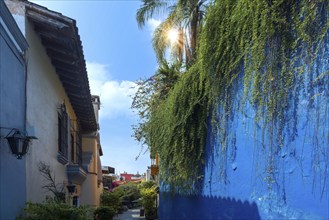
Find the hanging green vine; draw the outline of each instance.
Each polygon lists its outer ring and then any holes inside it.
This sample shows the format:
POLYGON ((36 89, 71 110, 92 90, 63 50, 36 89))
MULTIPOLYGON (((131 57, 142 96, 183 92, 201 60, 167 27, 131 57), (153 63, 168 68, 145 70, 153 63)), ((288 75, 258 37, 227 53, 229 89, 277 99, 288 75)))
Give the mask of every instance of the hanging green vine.
MULTIPOLYGON (((285 127, 289 124, 296 125, 295 113, 293 109, 298 98, 297 87, 308 81, 312 86, 313 80, 309 75, 304 74, 304 67, 312 65, 323 39, 328 36, 329 24, 328 14, 329 10, 329 1, 321 0, 310 1, 306 0, 218 0, 208 7, 204 26, 198 44, 196 63, 184 73, 166 97, 157 108, 150 112, 150 116, 144 127, 145 135, 149 141, 148 144, 153 152, 158 152, 160 156, 160 173, 163 182, 169 185, 172 192, 191 193, 198 189, 204 163, 204 151, 209 130, 208 122, 211 122, 212 132, 218 134, 221 144, 221 153, 225 153, 230 144, 228 136, 231 121, 234 114, 233 110, 238 87, 242 85, 244 94, 240 104, 250 103, 254 106, 256 114, 255 120, 270 137, 271 143, 269 147, 282 147, 286 138, 283 135, 285 127)), ((328 72, 319 73, 319 80, 328 80, 328 72)), ((293 131, 290 138, 295 135, 293 131)))
POLYGON ((206 81, 199 78, 199 71, 196 65, 183 75, 181 80, 177 83, 167 99, 163 101, 157 110, 152 113, 147 125, 147 132, 152 147, 150 152, 158 152, 160 156, 161 178, 164 182, 170 184, 172 190, 179 190, 188 193, 192 191, 197 185, 200 179, 204 162, 204 148, 206 139, 204 138, 207 134, 207 122, 209 110, 209 99, 207 94, 206 81))

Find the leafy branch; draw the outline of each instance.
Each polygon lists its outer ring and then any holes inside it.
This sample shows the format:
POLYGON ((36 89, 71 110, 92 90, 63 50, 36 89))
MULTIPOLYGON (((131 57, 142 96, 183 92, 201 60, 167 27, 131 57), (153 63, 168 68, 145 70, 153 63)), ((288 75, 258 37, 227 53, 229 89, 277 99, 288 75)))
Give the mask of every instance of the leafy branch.
POLYGON ((54 195, 55 200, 64 202, 65 200, 64 184, 60 183, 56 183, 55 176, 51 175, 53 171, 51 170, 49 165, 48 165, 44 162, 40 161, 38 165, 38 167, 39 171, 46 181, 45 185, 42 186, 43 189, 45 189, 50 192, 54 195))

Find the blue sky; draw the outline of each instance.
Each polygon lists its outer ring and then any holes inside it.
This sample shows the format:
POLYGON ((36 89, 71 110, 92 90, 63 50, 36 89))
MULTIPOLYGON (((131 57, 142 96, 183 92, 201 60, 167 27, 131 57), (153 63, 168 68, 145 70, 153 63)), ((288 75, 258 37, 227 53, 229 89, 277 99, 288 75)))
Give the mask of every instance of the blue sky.
POLYGON ((135 159, 141 149, 141 145, 132 138, 133 133, 131 127, 137 121, 137 117, 130 108, 131 102, 131 97, 135 91, 133 87, 136 80, 150 76, 155 72, 157 65, 151 42, 152 32, 159 21, 152 19, 143 29, 139 29, 135 17, 137 9, 141 6, 141 1, 85 1, 66 1, 68 0, 45 1, 33 0, 32 2, 46 7, 51 10, 56 11, 76 20, 83 47, 88 73, 91 92, 96 95, 100 95, 101 100, 100 121, 100 125, 101 143, 104 155, 101 157, 102 165, 115 166, 117 174, 125 171, 129 173, 144 173, 150 164, 149 153, 143 155, 136 161, 135 159))

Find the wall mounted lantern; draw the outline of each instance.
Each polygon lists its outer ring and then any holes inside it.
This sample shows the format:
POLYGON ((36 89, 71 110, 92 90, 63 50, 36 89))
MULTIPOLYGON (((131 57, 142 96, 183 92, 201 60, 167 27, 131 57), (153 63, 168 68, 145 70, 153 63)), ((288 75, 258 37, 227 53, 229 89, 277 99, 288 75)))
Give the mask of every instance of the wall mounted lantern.
POLYGON ((151 175, 154 176, 158 175, 159 171, 159 160, 158 155, 156 152, 155 158, 152 158, 151 156, 151 175))
POLYGON ((14 128, 7 134, 8 135, 4 138, 7 139, 9 145, 12 153, 17 156, 17 159, 22 159, 23 156, 28 152, 29 146, 31 139, 37 139, 36 137, 32 136, 28 136, 21 134, 21 133, 18 129, 14 128))

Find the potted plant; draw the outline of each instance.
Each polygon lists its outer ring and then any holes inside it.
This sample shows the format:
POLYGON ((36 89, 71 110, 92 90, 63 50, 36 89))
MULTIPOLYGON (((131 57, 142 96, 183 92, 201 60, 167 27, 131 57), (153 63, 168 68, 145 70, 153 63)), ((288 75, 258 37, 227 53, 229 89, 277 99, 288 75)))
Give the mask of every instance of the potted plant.
POLYGON ((156 191, 154 187, 150 188, 147 188, 141 189, 142 204, 145 210, 145 219, 156 219, 157 215, 157 210, 155 206, 155 200, 156 202, 157 195, 156 191))

